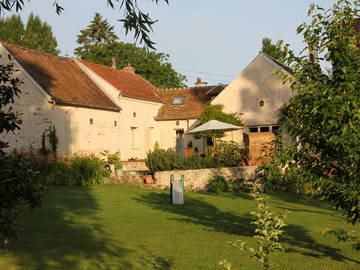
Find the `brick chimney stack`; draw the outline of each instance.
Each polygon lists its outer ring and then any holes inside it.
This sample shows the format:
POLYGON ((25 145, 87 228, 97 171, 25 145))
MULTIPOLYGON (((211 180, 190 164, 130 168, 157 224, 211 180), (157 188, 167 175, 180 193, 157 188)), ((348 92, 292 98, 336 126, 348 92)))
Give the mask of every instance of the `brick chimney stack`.
POLYGON ((203 82, 202 80, 203 79, 198 77, 196 82, 195 83, 196 87, 208 86, 207 85, 208 83, 207 82, 203 82))
POLYGON ((130 62, 129 64, 121 70, 135 74, 136 69, 132 66, 131 66, 130 62))

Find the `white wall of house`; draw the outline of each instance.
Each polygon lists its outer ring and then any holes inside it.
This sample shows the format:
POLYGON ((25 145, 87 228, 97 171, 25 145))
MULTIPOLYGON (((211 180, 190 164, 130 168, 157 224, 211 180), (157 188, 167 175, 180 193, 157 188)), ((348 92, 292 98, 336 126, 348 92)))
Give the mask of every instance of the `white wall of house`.
MULTIPOLYGON (((287 73, 276 63, 263 53, 261 53, 210 103, 215 104, 223 104, 225 112, 235 112, 239 113, 244 122, 246 127, 253 126, 270 126, 278 125, 278 113, 280 108, 291 98, 293 94, 288 84, 283 84, 281 79, 275 73, 276 70, 287 73), (263 101, 263 107, 259 104, 263 101)), ((241 131, 233 132, 233 136, 242 141, 241 131)), ((232 135, 228 133, 227 139, 232 135)))

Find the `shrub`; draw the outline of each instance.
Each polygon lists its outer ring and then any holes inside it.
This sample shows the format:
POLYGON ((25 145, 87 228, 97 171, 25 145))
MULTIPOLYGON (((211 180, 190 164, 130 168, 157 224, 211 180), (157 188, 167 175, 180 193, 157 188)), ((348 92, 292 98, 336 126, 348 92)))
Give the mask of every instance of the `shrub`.
POLYGON ((214 178, 209 180, 206 186, 207 191, 210 192, 214 193, 223 192, 229 191, 229 186, 227 182, 224 177, 220 176, 215 176, 214 178))
POLYGON ((239 166, 244 162, 246 161, 246 157, 239 143, 232 141, 229 142, 221 141, 217 143, 216 148, 214 152, 214 157, 215 161, 225 167, 234 167, 239 166))
POLYGON ((277 141, 274 149, 270 154, 269 161, 265 163, 258 168, 258 178, 263 185, 265 191, 276 191, 281 190, 303 192, 308 192, 311 188, 311 181, 306 177, 302 168, 301 164, 295 162, 296 157, 296 153, 289 147, 282 147, 277 141))
POLYGON ((251 192, 252 182, 253 180, 235 179, 231 181, 230 182, 230 183, 232 191, 237 192, 242 192, 249 193, 251 192))
POLYGON ((38 162, 37 169, 42 180, 49 184, 58 185, 73 186, 75 185, 84 186, 106 184, 109 180, 110 173, 105 167, 103 162, 98 158, 93 155, 73 155, 65 160, 64 162, 60 162, 44 160, 38 162))

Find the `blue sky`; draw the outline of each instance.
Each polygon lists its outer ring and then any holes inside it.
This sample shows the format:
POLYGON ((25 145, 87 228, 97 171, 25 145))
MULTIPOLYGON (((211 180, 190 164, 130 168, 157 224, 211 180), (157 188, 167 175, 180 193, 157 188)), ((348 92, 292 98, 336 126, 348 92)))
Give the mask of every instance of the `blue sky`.
MULTIPOLYGON (((159 21, 154 27, 152 38, 155 42, 158 51, 170 54, 170 61, 177 71, 187 76, 189 85, 193 85, 196 77, 200 77, 211 84, 228 83, 257 55, 261 48, 261 39, 266 36, 276 41, 282 39, 291 45, 293 49, 299 50, 303 46, 301 36, 295 34, 298 25, 307 20, 306 16, 309 4, 315 3, 327 8, 335 1, 323 0, 185 0, 169 0, 169 6, 163 3, 156 5, 148 0, 139 0, 140 7, 159 21)), ((134 42, 131 34, 126 37, 119 20, 123 14, 118 8, 114 10, 106 5, 106 0, 59 0, 65 9, 61 16, 57 16, 52 6, 53 0, 31 0, 30 3, 25 0, 26 6, 20 14, 25 22, 31 11, 50 24, 57 39, 61 55, 73 56, 73 50, 77 47, 76 38, 81 29, 85 28, 93 17, 95 12, 99 12, 111 24, 116 25, 116 32, 121 41, 134 42)))

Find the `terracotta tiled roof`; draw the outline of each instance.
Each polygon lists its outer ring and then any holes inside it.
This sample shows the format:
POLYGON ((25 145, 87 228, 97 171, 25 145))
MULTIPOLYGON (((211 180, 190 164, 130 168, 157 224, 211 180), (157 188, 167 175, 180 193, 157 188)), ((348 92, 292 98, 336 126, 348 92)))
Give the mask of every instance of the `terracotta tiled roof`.
POLYGON ((93 82, 78 66, 72 59, 46 54, 33 50, 21 47, 16 45, 1 41, 1 42, 20 64, 41 87, 54 99, 56 103, 77 106, 90 107, 100 109, 119 111, 119 109, 93 82))
POLYGON ((157 88, 149 82, 137 74, 122 70, 115 69, 110 67, 98 64, 91 63, 83 60, 79 60, 82 63, 93 71, 108 82, 113 86, 120 91, 123 96, 152 101, 157 102, 163 102, 155 92, 157 88))
POLYGON ((159 110, 156 120, 160 120, 195 119, 204 111, 205 107, 204 105, 208 102, 215 96, 221 92, 227 85, 217 85, 215 86, 207 86, 197 87, 181 88, 161 89, 157 91, 157 92, 165 102, 165 103, 159 110), (172 104, 175 97, 179 97, 180 95, 185 97, 183 105, 174 105, 172 104))

